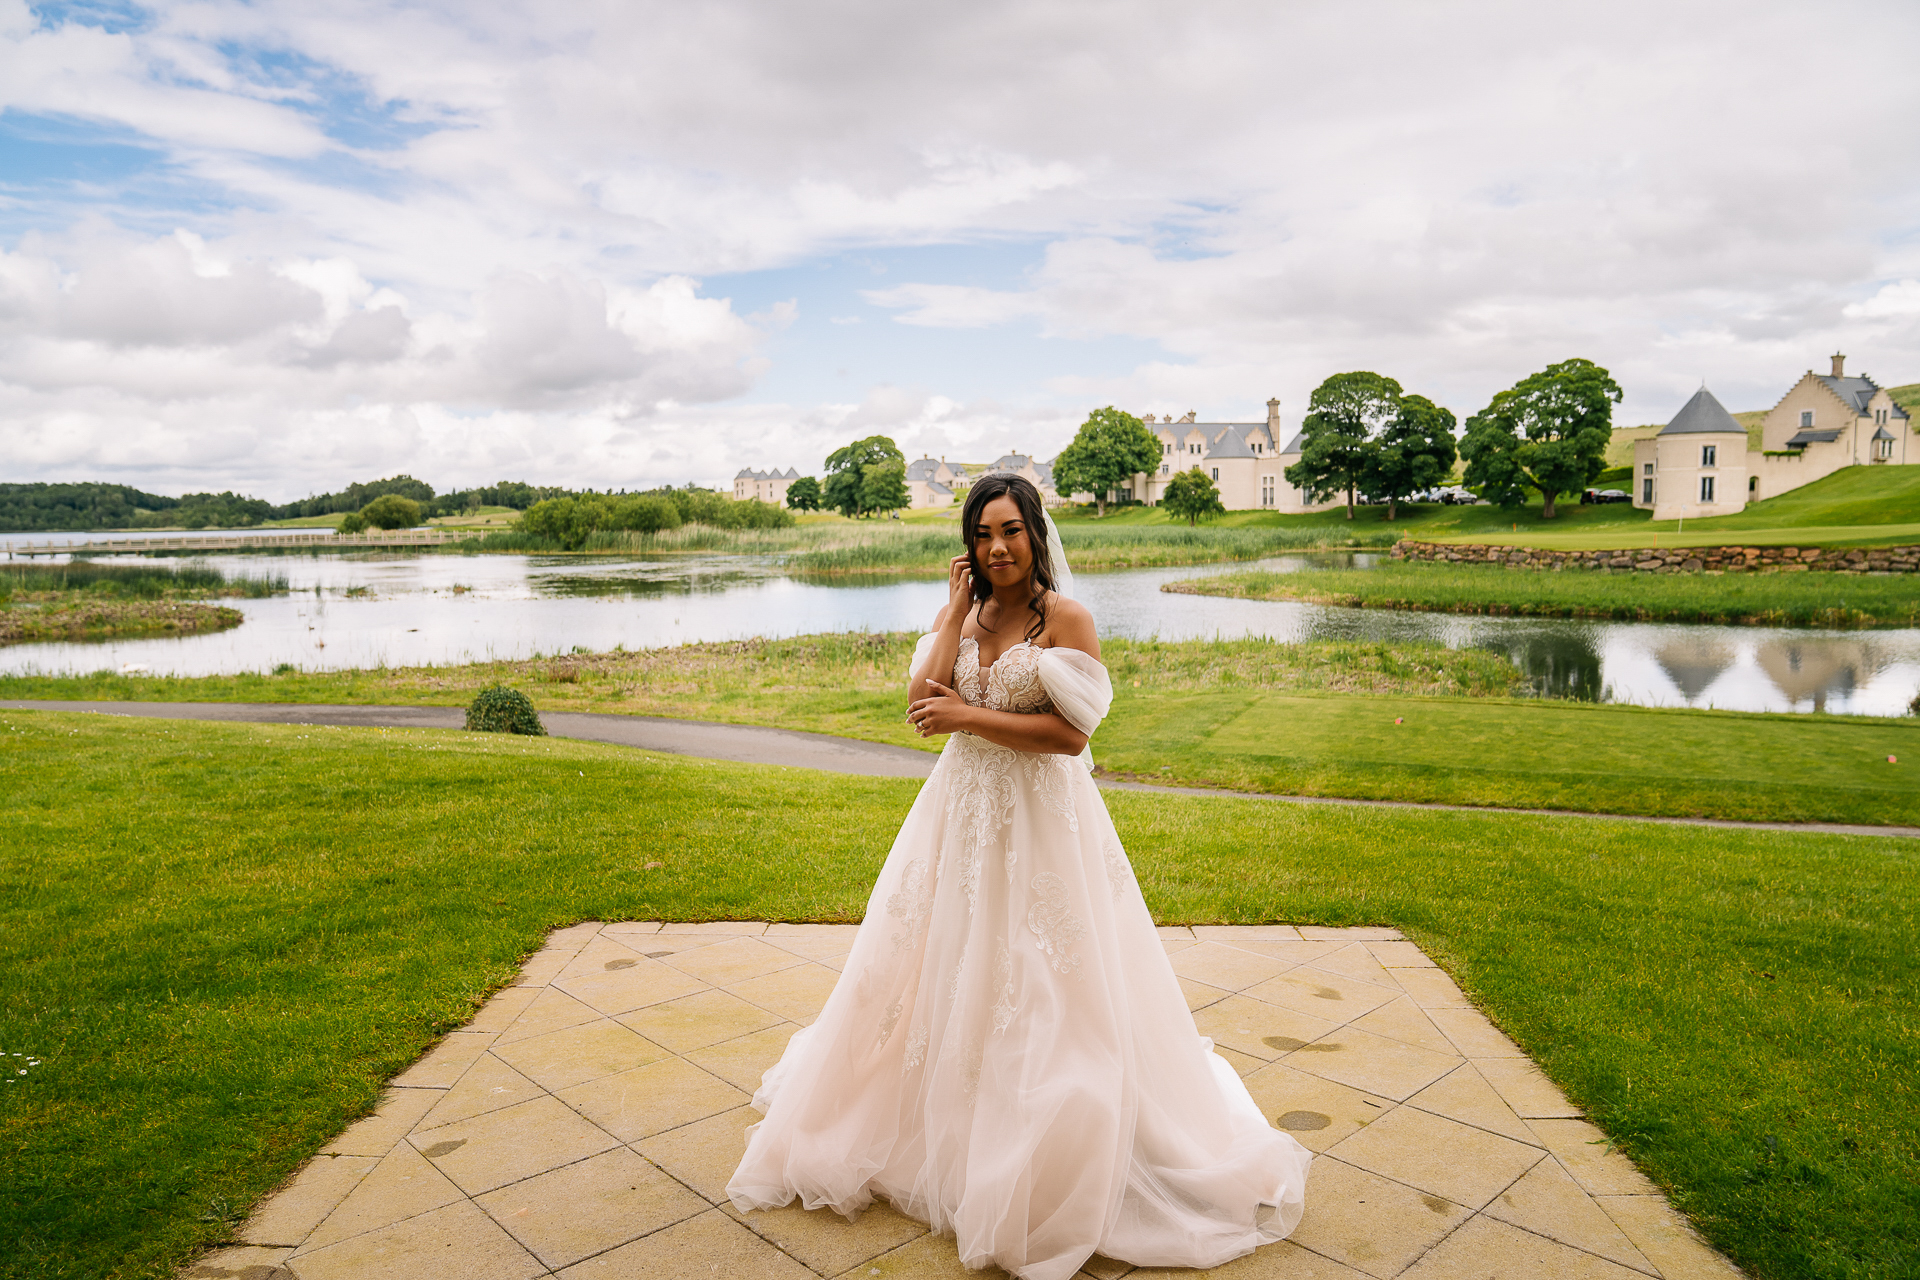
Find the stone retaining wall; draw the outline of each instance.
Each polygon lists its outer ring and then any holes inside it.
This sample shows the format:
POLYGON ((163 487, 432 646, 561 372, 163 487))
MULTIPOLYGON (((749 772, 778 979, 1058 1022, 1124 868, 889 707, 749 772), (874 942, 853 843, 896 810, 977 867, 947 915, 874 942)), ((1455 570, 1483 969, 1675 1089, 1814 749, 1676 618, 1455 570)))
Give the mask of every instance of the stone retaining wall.
POLYGON ((1495 564, 1537 570, 1583 569, 1604 571, 1679 572, 1793 572, 1813 570, 1850 573, 1913 573, 1920 570, 1920 546, 1861 549, 1727 546, 1669 549, 1657 548, 1569 551, 1482 545, 1445 545, 1403 540, 1389 552, 1392 559, 1471 564, 1495 564))

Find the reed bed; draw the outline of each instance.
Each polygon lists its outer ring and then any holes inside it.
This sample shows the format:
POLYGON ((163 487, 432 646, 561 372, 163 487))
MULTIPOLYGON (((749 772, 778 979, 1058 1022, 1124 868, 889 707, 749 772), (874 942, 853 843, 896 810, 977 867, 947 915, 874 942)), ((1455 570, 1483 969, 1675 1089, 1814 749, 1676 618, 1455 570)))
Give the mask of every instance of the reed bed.
POLYGON ((1871 576, 1815 572, 1796 574, 1615 574, 1587 571, 1535 572, 1496 567, 1421 564, 1383 564, 1368 570, 1318 569, 1292 573, 1238 572, 1164 585, 1167 592, 1306 602, 1351 607, 1499 615, 1851 629, 1920 626, 1920 582, 1912 575, 1871 576))
POLYGON ((101 564, 83 559, 64 563, 11 562, 0 566, 0 602, 15 600, 51 600, 78 594, 104 599, 150 600, 213 597, 261 598, 288 593, 289 584, 286 574, 229 576, 203 561, 174 565, 150 562, 134 564, 101 564))

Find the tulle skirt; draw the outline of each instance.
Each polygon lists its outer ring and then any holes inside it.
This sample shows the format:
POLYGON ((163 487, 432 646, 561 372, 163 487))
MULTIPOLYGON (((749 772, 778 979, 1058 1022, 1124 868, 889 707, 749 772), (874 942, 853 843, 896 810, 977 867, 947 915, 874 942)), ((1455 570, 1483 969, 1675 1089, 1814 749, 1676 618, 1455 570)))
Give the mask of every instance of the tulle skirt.
POLYGON ((752 1100, 762 1114, 727 1192, 741 1212, 800 1202, 853 1216, 876 1197, 952 1236, 967 1267, 996 1264, 1024 1280, 1067 1280, 1094 1252, 1142 1266, 1212 1267, 1289 1234, 1300 1218, 1310 1152, 1268 1125, 1232 1069, 1197 1031, 1096 786, 1071 757, 1021 753, 956 733, 911 809, 877 882, 841 977, 815 1024, 797 1033, 752 1100))

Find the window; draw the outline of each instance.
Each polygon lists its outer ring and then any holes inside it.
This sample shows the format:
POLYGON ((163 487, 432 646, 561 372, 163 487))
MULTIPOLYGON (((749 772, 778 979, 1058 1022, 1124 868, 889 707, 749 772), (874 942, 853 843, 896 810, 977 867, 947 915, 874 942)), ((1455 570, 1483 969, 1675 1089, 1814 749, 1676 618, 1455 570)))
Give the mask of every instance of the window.
POLYGON ((1648 462, 1643 464, 1643 475, 1651 477, 1654 473, 1654 462, 1648 462))
POLYGON ((1253 444, 1253 449, 1257 456, 1263 449, 1262 442, 1256 441, 1253 444))
MULTIPOLYGON (((1642 505, 1653 505, 1654 497, 1654 481, 1650 477, 1643 480, 1642 493, 1642 505)), ((1651 471, 1650 464, 1647 471, 1651 471)))
POLYGON ((1749 501, 1754 500, 1757 493, 1758 476, 1749 476, 1749 501))
POLYGON ((1171 444, 1163 442, 1162 448, 1163 452, 1163 457, 1169 455, 1172 450, 1171 444))
POLYGON ((1275 477, 1270 475, 1261 477, 1261 506, 1266 507, 1271 507, 1275 505, 1275 477))
POLYGON ((1814 412, 1810 410, 1801 411, 1800 420, 1800 428, 1805 429, 1814 427, 1814 412))
POLYGON ((1891 439, 1876 441, 1877 449, 1877 456, 1884 460, 1891 458, 1893 442, 1891 439))
POLYGON ((1717 445, 1703 445, 1701 451, 1701 467, 1714 467, 1716 463, 1717 445))
POLYGON ((1201 447, 1199 443, 1189 443, 1188 450, 1190 454, 1199 454, 1201 450, 1201 447))
POLYGON ((1700 501, 1705 504, 1714 502, 1715 477, 1709 476, 1703 476, 1700 480, 1700 501))
POLYGON ((1166 475, 1170 474, 1170 464, 1164 462, 1160 470, 1160 475, 1166 475))
POLYGON ((1211 469, 1211 477, 1216 483, 1219 479, 1219 467, 1215 467, 1211 469))

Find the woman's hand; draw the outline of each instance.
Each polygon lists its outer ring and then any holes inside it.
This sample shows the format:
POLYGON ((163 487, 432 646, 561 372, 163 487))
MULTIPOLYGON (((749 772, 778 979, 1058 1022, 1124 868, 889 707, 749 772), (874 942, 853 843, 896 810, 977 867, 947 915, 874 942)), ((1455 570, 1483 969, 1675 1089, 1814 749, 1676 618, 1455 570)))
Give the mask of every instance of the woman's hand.
POLYGON ((969 555, 959 555, 951 560, 949 570, 949 601, 944 612, 944 627, 958 635, 971 611, 973 603, 971 566, 969 555))
POLYGON ((974 709, 954 691, 929 678, 925 684, 932 694, 912 703, 906 717, 922 737, 965 730, 967 716, 974 709))

